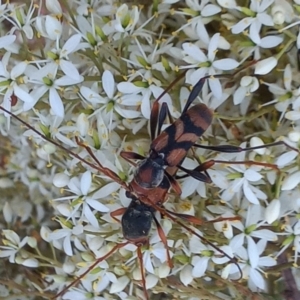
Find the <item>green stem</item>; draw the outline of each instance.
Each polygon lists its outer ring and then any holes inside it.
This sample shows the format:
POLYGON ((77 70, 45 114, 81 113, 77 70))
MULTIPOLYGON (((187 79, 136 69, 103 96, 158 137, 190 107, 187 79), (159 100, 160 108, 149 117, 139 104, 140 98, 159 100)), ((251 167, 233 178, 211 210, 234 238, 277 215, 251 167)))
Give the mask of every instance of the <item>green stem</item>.
POLYGON ((275 199, 278 199, 280 195, 281 191, 282 182, 284 177, 284 173, 280 173, 278 179, 276 183, 275 190, 275 199))
POLYGON ((66 10, 71 18, 73 23, 73 26, 78 29, 78 25, 76 21, 76 18, 75 18, 73 13, 71 9, 70 10, 69 1, 63 0, 60 1, 64 4, 63 5, 66 9, 66 10))
POLYGON ((287 50, 288 50, 291 45, 292 44, 297 40, 295 39, 290 39, 284 46, 280 52, 274 57, 278 60, 279 60, 283 54, 285 54, 287 50))
POLYGON ((243 121, 250 122, 261 116, 266 114, 269 113, 274 110, 274 107, 272 106, 268 106, 264 108, 263 108, 256 112, 248 115, 246 116, 233 117, 221 115, 217 113, 214 113, 214 117, 231 121, 243 121))
MULTIPOLYGON (((50 299, 51 299, 55 296, 53 294, 35 291, 31 289, 29 291, 28 287, 25 287, 17 283, 13 280, 5 280, 0 278, 0 284, 1 284, 10 288, 13 290, 16 290, 14 289, 21 291, 20 295, 22 295, 21 299, 25 295, 27 295, 31 297, 34 296, 50 299)), ((12 299, 14 299, 18 298, 16 292, 12 297, 12 299)), ((5 299, 8 299, 10 298, 6 297, 5 299)), ((4 298, 1 297, 1 299, 4 299, 4 298)))

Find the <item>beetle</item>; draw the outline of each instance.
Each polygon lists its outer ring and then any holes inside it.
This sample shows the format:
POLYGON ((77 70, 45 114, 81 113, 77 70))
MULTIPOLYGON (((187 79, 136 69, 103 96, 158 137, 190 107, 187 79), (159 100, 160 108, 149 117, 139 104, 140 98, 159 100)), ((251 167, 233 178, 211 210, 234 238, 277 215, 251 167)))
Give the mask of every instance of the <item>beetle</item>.
MULTIPOLYGON (((123 152, 122 156, 126 159, 143 159, 142 163, 138 164, 133 181, 128 184, 124 183, 118 175, 104 166, 97 159, 90 148, 77 139, 77 144, 84 147, 97 164, 96 165, 82 158, 77 154, 67 149, 58 143, 46 137, 18 117, 1 107, 2 110, 11 115, 42 137, 77 158, 83 163, 96 169, 120 184, 127 191, 127 195, 132 201, 127 209, 122 208, 110 214, 114 218, 123 214, 121 222, 124 237, 128 241, 116 245, 104 256, 99 258, 82 274, 74 281, 52 298, 54 299, 62 295, 68 289, 77 283, 98 264, 119 249, 131 243, 136 244, 139 263, 142 270, 142 285, 145 296, 149 300, 146 288, 146 281, 144 272, 141 247, 148 243, 152 220, 156 223, 159 235, 167 251, 167 258, 169 266, 173 266, 169 253, 166 238, 154 214, 156 211, 170 219, 201 239, 237 265, 240 273, 239 265, 227 254, 198 234, 178 219, 181 218, 198 225, 202 225, 204 221, 194 217, 166 210, 163 205, 168 196, 168 192, 171 186, 180 194, 180 187, 175 178, 177 168, 198 179, 207 182, 211 181, 205 171, 215 164, 224 161, 211 160, 200 165, 193 170, 187 170, 180 166, 189 149, 194 146, 217 151, 230 152, 237 152, 257 149, 272 145, 285 144, 284 142, 277 142, 262 146, 245 148, 241 148, 229 145, 221 146, 204 146, 196 144, 197 140, 211 124, 213 115, 212 111, 203 104, 197 104, 191 108, 190 105, 196 98, 208 76, 199 81, 192 90, 182 114, 179 119, 174 122, 165 130, 161 133, 161 126, 168 112, 166 105, 162 104, 162 108, 158 114, 159 104, 157 99, 154 103, 151 115, 150 125, 152 142, 150 148, 149 155, 144 162, 145 158, 135 153, 123 152)), ((235 163, 256 164, 273 168, 277 167, 271 164, 248 161, 249 162, 232 162, 235 163)), ((222 221, 220 218, 213 221, 222 221)))
MULTIPOLYGON (((225 256, 233 263, 237 264, 240 274, 241 270, 235 260, 216 246, 198 234, 191 228, 179 221, 179 217, 195 224, 202 225, 204 221, 195 217, 182 214, 166 210, 163 206, 168 197, 168 192, 171 186, 173 177, 178 169, 170 167, 163 171, 163 178, 156 188, 147 189, 133 181, 127 185, 121 179, 118 175, 109 169, 104 167, 101 163, 95 156, 90 148, 76 138, 78 145, 84 147, 97 164, 96 165, 80 157, 78 154, 71 151, 55 141, 45 136, 41 133, 18 117, 13 114, 2 107, 0 108, 5 112, 12 116, 39 135, 44 139, 67 152, 74 157, 78 159, 84 164, 96 169, 120 184, 127 192, 127 196, 132 199, 129 207, 120 209, 111 213, 111 215, 115 220, 117 216, 122 215, 121 223, 124 238, 128 241, 118 244, 104 256, 99 258, 81 275, 52 298, 54 299, 65 293, 69 288, 77 283, 97 265, 119 249, 131 243, 137 246, 137 253, 142 275, 142 286, 146 299, 149 299, 146 288, 146 281, 144 272, 141 247, 149 242, 149 235, 153 220, 155 222, 159 235, 166 249, 168 266, 172 269, 173 265, 169 252, 166 237, 158 221, 155 216, 156 211, 167 217, 204 241, 220 253, 225 256)), ((224 219, 220 218, 216 221, 221 221, 224 219)), ((160 133, 160 127, 156 130, 160 133)), ((227 218, 233 220, 238 218, 227 218)), ((161 123, 157 126, 161 126, 162 122, 161 123)))

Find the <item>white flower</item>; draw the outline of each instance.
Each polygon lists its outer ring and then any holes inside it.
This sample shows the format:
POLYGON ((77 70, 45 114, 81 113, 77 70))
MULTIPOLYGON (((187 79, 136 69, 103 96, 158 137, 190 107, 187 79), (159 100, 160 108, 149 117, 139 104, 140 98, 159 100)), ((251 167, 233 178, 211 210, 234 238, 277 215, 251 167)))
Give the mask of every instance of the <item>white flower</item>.
MULTIPOLYGON (((71 147, 76 147, 77 145, 69 136, 70 134, 75 132, 77 128, 74 126, 62 126, 64 119, 60 117, 56 116, 49 115, 45 115, 36 111, 37 116, 38 116, 40 121, 43 126, 43 133, 56 139, 71 147)), ((47 145, 41 137, 31 130, 28 130, 24 132, 24 136, 27 136, 31 138, 34 138, 36 143, 38 144, 42 144, 43 146, 43 150, 46 150, 44 145, 47 145)), ((50 153, 46 153, 47 155, 46 159, 48 160, 49 154, 50 153)))
POLYGON ((253 96, 253 92, 255 92, 259 87, 259 82, 257 78, 256 77, 248 76, 243 76, 240 82, 240 87, 237 88, 234 93, 233 97, 233 101, 235 105, 241 104, 241 111, 243 115, 246 114, 248 107, 253 96))
POLYGON ((239 104, 244 100, 247 95, 248 98, 250 94, 254 92, 258 89, 259 85, 258 79, 256 77, 246 76, 242 77, 242 78, 240 82, 240 86, 235 92, 233 96, 234 104, 239 104))
POLYGON ((300 106, 300 89, 292 86, 293 77, 291 65, 287 64, 284 70, 283 76, 282 83, 273 83, 271 84, 265 83, 269 88, 270 92, 275 96, 275 99, 269 102, 263 104, 263 106, 272 104, 276 103, 275 107, 281 114, 279 121, 281 121, 284 115, 290 104, 292 104, 292 109, 297 110, 300 106), (280 86, 283 85, 283 87, 280 86))
POLYGON ((268 8, 275 0, 265 0, 259 1, 255 0, 251 0, 250 6, 250 10, 246 10, 240 7, 235 8, 243 12, 249 16, 241 20, 231 28, 233 34, 237 34, 240 33, 250 26, 249 30, 249 34, 252 40, 258 40, 259 35, 260 31, 262 25, 269 26, 274 25, 273 21, 270 15, 265 12, 268 8))
MULTIPOLYGON (((228 262, 229 258, 225 256, 220 252, 208 245, 208 246, 204 245, 199 239, 198 237, 192 236, 189 243, 189 248, 191 252, 196 254, 200 253, 201 256, 197 255, 193 256, 191 264, 193 265, 192 274, 193 278, 198 278, 204 276, 207 269, 211 270, 210 261, 216 264, 223 264, 228 262)), ((223 246, 219 248, 230 256, 228 257, 233 257, 232 249, 227 246, 223 246)), ((237 269, 236 267, 232 269, 237 269)))
POLYGON ((100 228, 99 227, 98 221, 93 212, 91 208, 95 209, 96 211, 105 212, 110 211, 106 206, 96 199, 104 198, 114 192, 119 188, 119 184, 114 182, 108 184, 101 188, 91 192, 92 184, 92 179, 90 171, 86 171, 80 178, 76 177, 71 178, 68 184, 69 191, 75 195, 66 197, 60 198, 55 199, 55 201, 66 200, 70 200, 72 204, 68 206, 64 205, 56 207, 61 213, 72 220, 74 224, 78 223, 74 220, 78 218, 78 212, 81 208, 81 220, 89 223, 96 228, 100 228))
POLYGON ((252 240, 248 240, 247 250, 245 251, 243 247, 239 248, 235 253, 239 256, 241 260, 240 265, 243 271, 243 278, 248 278, 248 286, 252 291, 256 292, 261 290, 267 292, 267 287, 265 279, 262 275, 262 272, 264 275, 263 267, 270 267, 276 265, 276 260, 269 256, 261 256, 266 248, 266 241, 262 239, 256 243, 252 240))
POLYGON ((300 221, 296 220, 290 225, 291 224, 286 225, 284 229, 286 231, 281 235, 285 235, 287 236, 285 240, 284 240, 282 244, 282 248, 277 255, 277 257, 280 255, 287 249, 292 245, 294 246, 292 248, 294 252, 294 258, 293 256, 294 264, 297 265, 298 258, 300 253, 300 221))
POLYGON ((210 221, 216 221, 212 224, 217 231, 222 232, 227 239, 232 239, 234 234, 233 230, 235 226, 237 228, 241 228, 240 225, 241 227, 240 221, 231 219, 237 216, 235 214, 234 216, 234 211, 228 207, 224 206, 215 205, 211 205, 207 207, 208 210, 213 213, 218 215, 218 217, 213 217, 209 216, 206 218, 210 221), (224 219, 224 221, 217 221, 219 217, 224 219))
MULTIPOLYGON (((115 96, 116 90, 116 86, 113 74, 109 71, 107 70, 103 73, 102 80, 103 88, 109 100, 110 101, 114 101, 114 109, 124 117, 134 118, 140 115, 139 114, 139 113, 135 111, 128 111, 124 109, 121 109, 122 101, 116 94, 115 96)), ((128 102, 124 105, 129 106, 135 106, 137 105, 136 101, 135 103, 130 103, 128 102)))
POLYGON ((292 150, 293 151, 288 151, 278 156, 278 157, 275 162, 278 167, 281 168, 282 168, 292 163, 294 160, 298 155, 298 153, 297 152, 292 150))
POLYGON ((44 16, 40 16, 36 17, 36 21, 35 25, 37 30, 40 34, 46 38, 54 41, 60 38, 62 33, 62 24, 56 17, 48 15, 44 16))
POLYGON ((252 205, 248 207, 245 223, 244 225, 240 222, 234 223, 235 227, 242 231, 233 237, 230 243, 231 247, 235 250, 240 248, 244 244, 245 240, 249 243, 249 241, 255 238, 261 239, 265 241, 272 241, 272 242, 277 240, 277 235, 273 231, 266 229, 258 229, 265 223, 263 211, 261 205, 252 205))
MULTIPOLYGON (((71 60, 70 62, 69 55, 70 55, 74 52, 79 50, 80 49, 79 44, 81 39, 81 35, 77 34, 75 34, 68 39, 62 47, 59 47, 58 43, 57 45, 56 43, 57 48, 55 48, 48 52, 49 62, 50 60, 49 64, 54 66, 52 72, 56 74, 57 70, 58 66, 63 71, 65 75, 72 79, 79 82, 83 80, 82 79, 77 69, 77 68, 71 60)), ((50 66, 48 67, 51 68, 50 66)))
MULTIPOLYGON (((80 27, 80 32, 77 33, 83 37, 81 38, 87 42, 85 42, 79 45, 84 49, 84 48, 91 49, 97 53, 104 42, 103 41, 107 39, 107 36, 109 33, 105 31, 105 23, 99 19, 100 23, 94 24, 94 19, 89 19, 81 15, 81 11, 79 11, 80 15, 77 16, 76 21, 78 24, 79 29, 80 27)), ((82 7, 82 10, 86 8, 82 7)), ((83 4, 83 6, 84 6, 88 6, 83 4)), ((80 8, 77 9, 80 10, 80 8)))
MULTIPOLYGON (((166 52, 168 52, 172 45, 167 42, 155 43, 149 43, 149 47, 141 45, 141 44, 137 38, 135 39, 137 46, 132 48, 129 59, 122 58, 128 63, 128 66, 134 66, 138 70, 130 76, 128 82, 120 82, 117 87, 119 91, 123 94, 120 99, 125 106, 127 104, 137 100, 137 104, 141 106, 141 112, 145 118, 149 119, 151 110, 150 105, 150 101, 152 94, 154 98, 158 98, 162 94, 164 90, 161 86, 161 80, 156 79, 155 72, 159 71, 168 80, 169 76, 168 72, 175 69, 175 65, 165 59, 162 59, 162 55, 166 52), (138 80, 134 79, 139 76, 138 80)), ((166 102, 173 117, 173 112, 172 101, 169 95, 165 94, 160 101, 159 103, 166 102)))
MULTIPOLYGON (((78 299, 73 297, 84 297, 83 293, 84 294, 88 293, 99 294, 103 293, 104 290, 108 288, 110 284, 116 284, 121 283, 121 280, 116 277, 114 273, 108 271, 108 264, 104 262, 99 263, 99 268, 94 268, 93 272, 89 272, 81 281, 82 287, 73 288, 69 289, 65 295, 64 293, 63 299, 78 299)), ((89 266, 93 261, 88 260, 88 262, 80 262, 80 269, 73 273, 75 276, 79 276, 86 271, 89 266)), ((113 293, 116 288, 116 286, 110 288, 113 293)), ((99 297, 94 297, 93 299, 103 299, 105 298, 99 297)))
MULTIPOLYGON (((50 233, 48 237, 49 241, 57 241, 61 246, 61 247, 67 255, 72 256, 73 254, 73 250, 71 244, 71 239, 74 235, 75 236, 79 235, 83 233, 83 227, 82 225, 78 225, 71 228, 64 226, 62 227, 65 227, 61 229, 57 229, 51 233, 50 233)), ((56 245, 58 244, 53 244, 56 245)))
POLYGON ((19 257, 16 258, 16 263, 21 264, 26 267, 35 268, 39 266, 39 264, 38 260, 34 258, 30 258, 26 259, 19 257))
MULTIPOLYGON (((229 201, 233 198, 235 194, 239 194, 242 190, 248 201, 254 204, 259 204, 259 199, 266 200, 267 198, 266 194, 256 187, 255 184, 257 182, 262 182, 262 176, 260 173, 261 167, 253 165, 248 167, 242 164, 240 165, 229 165, 234 171, 239 173, 240 175, 236 175, 237 178, 232 180, 227 188, 222 192, 221 197, 224 201, 229 201)), ((245 152, 237 154, 235 158, 238 161, 244 161, 246 156, 245 152)), ((242 149, 245 145, 244 143, 241 145, 242 149)))
POLYGON ((253 57, 254 60, 260 60, 262 56, 261 51, 262 53, 262 49, 266 49, 273 48, 281 44, 283 40, 283 37, 275 35, 270 35, 260 38, 260 36, 255 36, 256 40, 252 39, 251 35, 250 38, 254 44, 255 45, 248 47, 250 46, 243 47, 241 51, 241 55, 243 58, 243 60, 245 60, 249 57, 253 57))
MULTIPOLYGON (((164 90, 160 87, 153 84, 148 85, 145 81, 145 87, 141 86, 138 86, 133 83, 129 82, 122 82, 117 85, 118 90, 124 94, 120 98, 120 102, 124 105, 130 104, 132 102, 136 100, 136 104, 141 104, 141 112, 145 118, 150 119, 151 108, 150 107, 150 99, 152 95, 156 98, 158 98, 164 90), (139 92, 143 95, 138 96, 139 92)), ((167 94, 160 100, 160 104, 164 102, 168 104, 169 109, 172 111, 172 101, 169 95, 167 94)))
POLYGON ((36 6, 35 6, 33 1, 31 1, 30 4, 29 8, 26 7, 21 5, 12 10, 9 16, 7 19, 13 26, 10 31, 11 33, 15 33, 17 31, 22 31, 26 34, 25 35, 28 40, 32 40, 34 36, 32 25, 35 19, 33 17, 36 12, 36 6))
POLYGON ((14 67, 9 70, 9 65, 11 56, 11 52, 6 52, 2 58, 0 65, 0 81, 1 85, 0 90, 1 94, 4 95, 3 103, 2 104, 4 108, 10 111, 11 109, 12 101, 11 97, 14 95, 24 102, 29 102, 30 104, 33 100, 33 98, 28 91, 28 87, 24 84, 20 84, 20 82, 27 82, 27 79, 25 75, 25 71, 27 67, 27 62, 16 62, 14 67), (18 79, 23 76, 23 80, 18 79))
POLYGON ((27 73, 29 77, 29 81, 37 87, 33 90, 30 94, 34 101, 28 102, 24 106, 25 111, 32 109, 45 93, 49 92, 49 103, 54 114, 59 117, 63 118, 65 113, 64 106, 61 97, 58 92, 62 87, 74 85, 83 81, 83 77, 79 76, 76 80, 67 76, 63 76, 57 79, 57 68, 52 64, 48 64, 40 69, 32 68, 28 69, 27 73))
POLYGON ((28 238, 27 236, 25 237, 21 240, 20 238, 14 231, 10 230, 2 230, 2 234, 4 235, 5 239, 2 240, 4 246, 0 246, 0 257, 9 257, 9 262, 14 263, 17 253, 27 244, 28 238))
POLYGON ((116 14, 116 18, 114 22, 114 26, 117 31, 122 32, 127 32, 132 33, 134 30, 135 26, 138 21, 139 17, 139 13, 138 8, 137 6, 133 6, 131 10, 128 8, 127 4, 123 4, 117 9, 116 14))
MULTIPOLYGON (((86 290, 78 289, 79 288, 74 288, 70 290, 69 290, 64 294, 62 299, 67 300, 72 300, 77 299, 88 300, 87 295, 86 297, 87 293, 89 295, 86 290)), ((106 298, 99 296, 93 296, 93 299, 96 300, 106 300, 106 298)), ((93 288, 91 288, 90 293, 92 293, 94 292, 93 288)))
POLYGON ((14 219, 18 219, 19 222, 24 222, 28 220, 32 215, 33 206, 32 203, 24 200, 20 203, 21 202, 16 199, 14 199, 10 201, 10 207, 12 208, 14 219))
POLYGON ((210 43, 209 42, 209 36, 207 31, 205 25, 211 21, 211 17, 217 14, 221 11, 221 8, 207 0, 202 1, 194 0, 187 0, 186 2, 189 8, 184 8, 183 11, 187 16, 191 17, 188 22, 180 27, 176 32, 180 32, 180 31, 184 30, 186 34, 189 34, 190 30, 196 32, 198 38, 206 44, 210 43))
MULTIPOLYGON (((232 70, 236 68, 239 64, 235 59, 228 58, 217 60, 216 55, 219 44, 223 38, 217 32, 210 40, 208 46, 207 44, 208 53, 206 54, 200 49, 195 45, 191 43, 186 43, 182 44, 184 57, 183 60, 189 64, 186 68, 198 68, 198 70, 189 70, 186 75, 186 82, 192 84, 193 86, 202 78, 206 75, 213 75, 218 74, 219 70, 232 70)), ((222 89, 221 84, 219 79, 216 78, 210 79, 210 77, 207 81, 214 96, 219 100, 222 96, 222 89)))
POLYGON ((135 37, 135 45, 131 47, 131 52, 128 59, 124 58, 122 59, 127 62, 130 67, 135 66, 137 72, 129 76, 130 80, 132 80, 140 76, 150 84, 156 84, 157 86, 161 85, 161 81, 156 78, 155 74, 152 73, 155 71, 160 71, 165 79, 170 77, 168 73, 172 70, 176 70, 176 67, 174 63, 166 59, 165 59, 164 55, 172 48, 172 44, 168 40, 154 43, 152 39, 145 45, 140 43, 140 41, 135 37))
POLYGON ((95 112, 90 116, 96 116, 101 112, 104 118, 104 125, 111 131, 116 125, 116 123, 113 127, 113 121, 115 118, 115 112, 121 115, 122 117, 132 119, 136 118, 140 116, 140 112, 139 111, 127 109, 128 106, 134 106, 138 105, 138 100, 141 97, 135 97, 133 94, 132 101, 128 101, 123 105, 122 101, 122 97, 116 91, 116 85, 113 74, 109 70, 105 70, 102 76, 102 83, 104 91, 106 95, 103 97, 98 94, 96 94, 93 90, 85 88, 80 90, 87 101, 97 103, 105 103, 100 108, 95 110, 95 112))
POLYGON ((272 5, 271 13, 273 20, 274 24, 279 25, 286 23, 284 22, 289 23, 293 20, 294 16, 294 13, 292 5, 287 1, 285 0, 275 0, 275 2, 273 6, 272 5))

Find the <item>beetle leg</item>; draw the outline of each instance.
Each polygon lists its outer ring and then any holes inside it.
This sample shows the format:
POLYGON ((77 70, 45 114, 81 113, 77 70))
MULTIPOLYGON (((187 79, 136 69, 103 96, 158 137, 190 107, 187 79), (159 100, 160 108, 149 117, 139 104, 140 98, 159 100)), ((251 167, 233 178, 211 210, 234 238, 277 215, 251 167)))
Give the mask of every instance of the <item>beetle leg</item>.
POLYGON ((141 249, 141 245, 138 245, 137 248, 137 254, 140 266, 141 272, 142 281, 142 285, 144 293, 146 300, 149 300, 149 298, 146 287, 145 269, 144 267, 142 253, 141 249))
POLYGON ((124 243, 118 244, 116 244, 108 253, 103 256, 99 258, 83 273, 72 282, 68 285, 60 292, 52 298, 50 299, 55 299, 61 296, 70 288, 76 284, 86 275, 93 269, 102 261, 106 259, 111 255, 117 250, 125 246, 130 243, 129 241, 124 243))
POLYGON ((124 214, 126 210, 126 208, 121 208, 119 209, 118 209, 110 213, 110 215, 113 219, 119 223, 120 223, 120 220, 116 218, 116 217, 124 214))
POLYGON ((121 151, 120 153, 121 157, 127 161, 131 164, 136 167, 137 165, 136 163, 131 161, 132 159, 141 160, 145 159, 145 157, 137 153, 133 152, 121 151))
POLYGON ((156 224, 157 229, 159 236, 165 247, 167 255, 167 259, 169 267, 172 268, 173 268, 173 264, 169 253, 169 248, 167 243, 167 239, 163 230, 160 224, 156 218, 154 214, 153 213, 153 218, 156 224))
POLYGON ((127 190, 128 190, 128 187, 117 174, 108 168, 104 167, 97 158, 94 154, 91 148, 85 144, 79 141, 80 140, 76 137, 75 136, 76 143, 80 146, 86 149, 86 150, 93 159, 98 165, 100 169, 99 170, 107 176, 113 180, 118 183, 127 190))
POLYGON ((183 214, 174 212, 166 209, 167 212, 175 216, 185 220, 191 223, 198 225, 202 225, 206 223, 215 223, 225 221, 236 221, 241 220, 241 217, 237 216, 233 217, 218 217, 217 219, 206 221, 208 220, 204 220, 191 215, 183 214))
POLYGON ((174 217, 173 212, 170 212, 165 209, 154 204, 153 207, 163 215, 167 217, 171 220, 179 225, 185 229, 189 232, 196 236, 205 243, 209 245, 216 250, 226 257, 228 258, 231 263, 235 264, 238 269, 240 274, 240 278, 238 280, 242 278, 243 274, 241 268, 237 262, 236 258, 232 257, 231 257, 221 249, 219 248, 207 239, 204 237, 200 235, 193 229, 186 225, 182 222, 175 216, 174 217))
POLYGON ((176 193, 176 194, 180 195, 182 191, 180 186, 179 184, 174 177, 170 175, 166 170, 165 172, 164 172, 168 179, 172 187, 176 193))
POLYGON ((187 169, 181 166, 178 166, 178 168, 186 173, 188 175, 179 176, 176 178, 184 178, 188 176, 190 176, 202 182, 209 183, 211 183, 212 182, 209 176, 205 174, 201 173, 202 172, 211 167, 207 167, 207 168, 203 170, 199 170, 199 167, 203 165, 201 163, 201 165, 192 170, 187 169))

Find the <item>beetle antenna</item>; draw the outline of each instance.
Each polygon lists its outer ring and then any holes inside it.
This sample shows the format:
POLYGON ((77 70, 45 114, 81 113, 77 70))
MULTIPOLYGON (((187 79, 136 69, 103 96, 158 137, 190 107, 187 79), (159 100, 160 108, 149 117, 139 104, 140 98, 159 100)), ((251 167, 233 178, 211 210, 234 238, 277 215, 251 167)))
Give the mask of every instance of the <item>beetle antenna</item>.
POLYGON ((76 158, 82 162, 95 169, 103 173, 110 178, 114 180, 118 183, 123 187, 128 190, 128 188, 118 175, 109 169, 103 166, 95 156, 92 152, 90 148, 79 141, 77 137, 75 137, 77 143, 85 148, 98 165, 98 166, 88 161, 80 156, 76 153, 71 150, 68 149, 61 144, 52 139, 48 137, 20 118, 16 115, 1 106, 0 105, 0 109, 16 119, 17 120, 22 124, 34 132, 42 138, 48 142, 51 143, 62 150, 67 152, 70 155, 76 158))
POLYGON ((96 260, 88 269, 73 281, 68 285, 60 292, 53 297, 52 300, 56 299, 64 294, 70 288, 75 285, 86 275, 101 262, 106 259, 111 255, 117 250, 125 246, 130 243, 129 241, 127 242, 115 245, 107 254, 97 259, 96 260))
POLYGON ((163 215, 167 217, 171 220, 179 225, 185 229, 189 232, 196 236, 204 242, 228 258, 231 263, 235 264, 239 271, 240 275, 240 276, 237 280, 237 281, 241 279, 243 277, 243 273, 240 266, 239 265, 236 258, 231 257, 221 249, 204 237, 200 235, 194 230, 190 227, 186 225, 171 214, 171 212, 166 211, 164 208, 159 206, 155 204, 153 204, 153 207, 163 215))
POLYGON ((137 254, 141 271, 142 283, 142 285, 145 297, 146 297, 146 300, 149 300, 149 298, 146 287, 145 268, 144 270, 144 267, 143 260, 141 248, 141 245, 137 246, 137 254))

